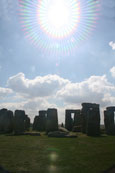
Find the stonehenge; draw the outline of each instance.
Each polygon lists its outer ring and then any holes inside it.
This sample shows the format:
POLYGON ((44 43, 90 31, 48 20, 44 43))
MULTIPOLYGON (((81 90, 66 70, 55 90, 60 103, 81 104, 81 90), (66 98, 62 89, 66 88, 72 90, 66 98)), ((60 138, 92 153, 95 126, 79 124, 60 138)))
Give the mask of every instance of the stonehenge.
POLYGON ((104 112, 104 121, 106 133, 109 135, 115 135, 115 107, 107 107, 105 111, 104 112))
POLYGON ((37 116, 35 116, 33 124, 33 130, 40 131, 45 131, 49 132, 50 131, 54 131, 58 130, 58 120, 57 109, 48 109, 46 112, 45 110, 39 111, 39 115, 37 116))
POLYGON ((35 116, 33 124, 33 130, 40 131, 45 131, 46 129, 46 119, 47 111, 43 110, 41 110, 40 112, 39 110, 39 115, 37 116, 35 116))
POLYGON ((91 103, 82 103, 82 108, 81 112, 82 116, 82 123, 83 121, 82 128, 82 132, 85 133, 90 136, 99 136, 100 134, 100 115, 99 104, 91 103))
POLYGON ((19 134, 25 132, 23 131, 29 130, 30 126, 30 119, 26 114, 25 116, 25 111, 21 110, 16 110, 13 116, 13 112, 9 110, 5 109, 1 109, 0 112, 0 133, 10 133, 14 132, 15 134, 19 134))
MULTIPOLYGON (((47 135, 50 132, 54 132, 59 131, 59 128, 64 128, 68 130, 69 131, 77 132, 81 132, 86 134, 89 136, 98 136, 101 134, 100 129, 100 108, 99 104, 93 103, 82 103, 82 108, 80 109, 69 109, 65 110, 65 124, 62 123, 60 127, 58 125, 58 114, 57 109, 53 108, 49 108, 46 110, 40 110, 36 116, 35 116, 32 127, 32 130, 42 132, 46 132, 47 135)), ((0 133, 12 133, 17 135, 25 133, 25 132, 30 130, 30 118, 26 114, 24 110, 15 110, 14 114, 11 110, 9 110, 8 110, 4 108, 0 110, 0 133)), ((104 112, 104 117, 105 133, 109 135, 115 135, 115 106, 110 106, 112 107, 107 107, 105 111, 104 112)))
POLYGON ((9 133, 13 131, 13 112, 6 109, 1 109, 0 112, 0 133, 9 133))

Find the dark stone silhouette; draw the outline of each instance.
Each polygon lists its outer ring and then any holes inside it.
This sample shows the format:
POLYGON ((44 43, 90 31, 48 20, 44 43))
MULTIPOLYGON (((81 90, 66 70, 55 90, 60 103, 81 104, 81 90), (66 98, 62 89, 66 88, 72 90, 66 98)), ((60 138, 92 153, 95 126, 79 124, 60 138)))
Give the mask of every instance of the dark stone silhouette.
POLYGON ((57 109, 48 109, 47 112, 47 116, 46 125, 46 129, 47 133, 51 131, 57 131, 58 129, 58 120, 57 109))
POLYGON ((72 131, 73 125, 73 120, 71 116, 72 113, 76 113, 75 112, 74 110, 66 110, 65 113, 65 128, 70 131, 72 131))
POLYGON ((87 135, 92 136, 99 136, 100 134, 100 116, 99 105, 94 103, 82 103, 82 112, 81 110, 82 114, 82 131, 83 133, 87 133, 87 135))
POLYGON ((104 121, 106 133, 109 135, 115 135, 115 124, 114 119, 115 121, 114 116, 115 118, 115 107, 107 107, 105 111, 104 112, 104 121))
POLYGON ((47 114, 47 111, 43 110, 42 110, 40 111, 39 112, 39 122, 38 123, 39 131, 45 131, 46 129, 46 120, 47 116, 46 118, 47 114))
MULTIPOLYGON (((66 110, 65 117, 65 128, 70 131, 74 131, 72 130, 76 128, 74 128, 75 126, 78 127, 76 126, 81 127, 79 129, 81 129, 82 122, 81 111, 79 110, 66 110), (74 114, 74 118, 72 120, 72 114, 74 114)), ((78 130, 80 131, 82 130, 78 130)))
POLYGON ((28 131, 29 131, 30 127, 30 119, 26 114, 25 116, 25 121, 24 122, 25 126, 25 130, 28 131))
POLYGON ((42 110, 40 111, 39 112, 39 116, 35 116, 33 124, 33 130, 38 131, 45 131, 46 129, 46 123, 47 115, 47 111, 43 110, 42 110))
POLYGON ((9 110, 5 109, 1 109, 0 112, 0 133, 11 133, 13 130, 13 112, 9 110))
POLYGON ((17 110, 15 111, 14 122, 14 132, 15 134, 19 134, 23 133, 26 129, 25 128, 25 120, 27 120, 27 115, 25 115, 25 111, 21 110, 17 110))
POLYGON ((33 124, 33 130, 38 131, 39 131, 39 116, 35 116, 33 124))

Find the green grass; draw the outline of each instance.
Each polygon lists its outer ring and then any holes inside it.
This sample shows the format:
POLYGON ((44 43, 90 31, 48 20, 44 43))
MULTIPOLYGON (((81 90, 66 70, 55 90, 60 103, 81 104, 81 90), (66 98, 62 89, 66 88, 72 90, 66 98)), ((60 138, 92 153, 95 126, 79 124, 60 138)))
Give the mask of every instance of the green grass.
POLYGON ((6 169, 12 172, 19 173, 17 172, 44 173, 51 173, 55 172, 62 173, 96 173, 101 172, 105 170, 115 164, 115 137, 113 136, 98 137, 94 138, 92 137, 88 137, 84 135, 79 133, 77 138, 49 138, 43 134, 41 137, 37 136, 10 136, 0 135, 0 164, 6 169))

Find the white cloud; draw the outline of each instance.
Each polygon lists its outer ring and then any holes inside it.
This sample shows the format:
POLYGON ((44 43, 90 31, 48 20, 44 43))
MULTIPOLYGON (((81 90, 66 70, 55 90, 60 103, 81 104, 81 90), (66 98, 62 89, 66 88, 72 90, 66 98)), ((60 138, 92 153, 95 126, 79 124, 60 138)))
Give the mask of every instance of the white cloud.
POLYGON ((68 103, 73 104, 78 104, 84 102, 95 102, 101 104, 101 106, 106 106, 107 103, 111 101, 110 100, 109 98, 105 100, 104 99, 106 94, 109 93, 111 96, 111 92, 115 91, 115 86, 108 82, 106 76, 104 75, 102 76, 92 76, 86 80, 82 82, 78 83, 70 83, 68 84, 59 91, 58 90, 57 97, 58 97, 62 98, 68 105, 68 103))
POLYGON ((0 87, 0 98, 3 98, 7 96, 12 93, 12 90, 8 88, 4 88, 0 87))
POLYGON ((114 77, 115 79, 115 66, 113 66, 110 70, 112 77, 114 77))
MULTIPOLYGON (((64 121, 65 117, 65 109, 77 109, 81 108, 81 103, 84 102, 91 102, 100 104, 101 110, 108 106, 114 106, 115 104, 115 88, 114 84, 110 83, 107 78, 106 75, 100 76, 92 76, 85 80, 81 82, 72 82, 61 77, 57 75, 53 75, 39 76, 33 79, 27 79, 23 73, 20 73, 16 75, 9 78, 7 84, 10 89, 3 88, 1 93, 10 93, 12 89, 13 91, 13 96, 10 101, 6 99, 1 105, 0 107, 3 106, 7 108, 12 110, 19 109, 24 109, 26 112, 31 118, 33 120, 34 116, 37 115, 39 110, 46 110, 49 108, 56 108, 58 109, 58 113, 59 121, 60 122, 64 121)), ((102 117, 102 121, 103 123, 103 119, 102 117)))
POLYGON ((22 73, 20 73, 16 75, 9 78, 8 83, 8 87, 9 87, 15 92, 23 94, 23 96, 30 97, 43 97, 50 96, 56 93, 56 91, 63 87, 64 86, 68 83, 69 83, 69 81, 60 77, 56 75, 48 75, 41 77, 42 76, 37 76, 36 78, 31 80, 24 77, 26 76, 22 73))
POLYGON ((115 42, 111 41, 110 43, 109 41, 109 44, 112 48, 112 50, 115 50, 115 42))

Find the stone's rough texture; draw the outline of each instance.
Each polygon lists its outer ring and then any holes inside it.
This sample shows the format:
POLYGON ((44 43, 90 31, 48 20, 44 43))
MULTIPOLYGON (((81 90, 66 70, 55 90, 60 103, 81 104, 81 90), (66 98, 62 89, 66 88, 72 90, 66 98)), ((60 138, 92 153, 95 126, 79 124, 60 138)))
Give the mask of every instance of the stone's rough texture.
POLYGON ((57 109, 49 109, 47 110, 47 114, 46 127, 46 131, 48 132, 53 131, 57 131, 58 129, 58 120, 57 109))
POLYGON ((87 132, 86 130, 87 134, 87 135, 92 136, 99 136, 100 134, 100 115, 99 108, 95 108, 88 111, 88 115, 87 119, 88 117, 87 122, 87 132))
POLYGON ((6 109, 1 109, 0 112, 0 133, 9 133, 13 131, 13 112, 6 109))
POLYGON ((23 133, 25 130, 25 120, 26 118, 25 111, 21 110, 17 110, 15 111, 14 122, 14 133, 17 134, 23 133))
POLYGON ((73 126, 73 120, 71 116, 71 113, 73 113, 73 110, 66 110, 65 117, 65 128, 70 131, 72 130, 73 126))
POLYGON ((81 125, 81 111, 80 110, 76 110, 75 112, 74 119, 74 126, 78 126, 81 125))
POLYGON ((38 128, 39 122, 39 116, 35 116, 33 124, 33 130, 38 131, 39 131, 39 126, 38 128))
POLYGON ((65 128, 70 131, 73 131, 74 126, 81 126, 82 122, 82 120, 81 111, 79 110, 66 110, 65 117, 65 128), (74 119, 72 119, 72 114, 74 114, 74 119))
POLYGON ((96 136, 100 135, 100 116, 99 105, 94 103, 82 103, 82 111, 81 109, 82 117, 82 131, 83 133, 87 133, 87 135, 92 136, 96 136))
POLYGON ((52 137, 63 138, 76 138, 77 136, 75 135, 71 135, 65 132, 55 131, 54 132, 50 132, 48 133, 48 137, 52 137))
POLYGON ((58 120, 57 109, 48 109, 46 112, 45 110, 39 111, 39 116, 37 116, 34 118, 33 129, 33 130, 40 131, 47 131, 47 133, 50 131, 57 131, 58 129, 58 120))
POLYGON ((46 118, 47 114, 47 111, 41 110, 43 111, 39 111, 39 116, 37 116, 34 118, 33 129, 33 130, 38 131, 45 131, 46 129, 46 122, 47 116, 46 118))
POLYGON ((104 110, 104 120, 106 133, 109 135, 115 135, 115 124, 114 120, 115 116, 115 107, 108 107, 107 107, 105 112, 104 110))
POLYGON ((25 130, 28 131, 29 131, 30 127, 30 119, 26 114, 25 116, 25 122, 24 120, 25 126, 25 130))
POLYGON ((111 107, 107 107, 106 110, 108 111, 115 112, 115 106, 109 106, 111 107))
POLYGON ((39 120, 38 125, 39 131, 45 131, 46 129, 46 121, 47 111, 41 110, 43 111, 39 111, 39 120))

